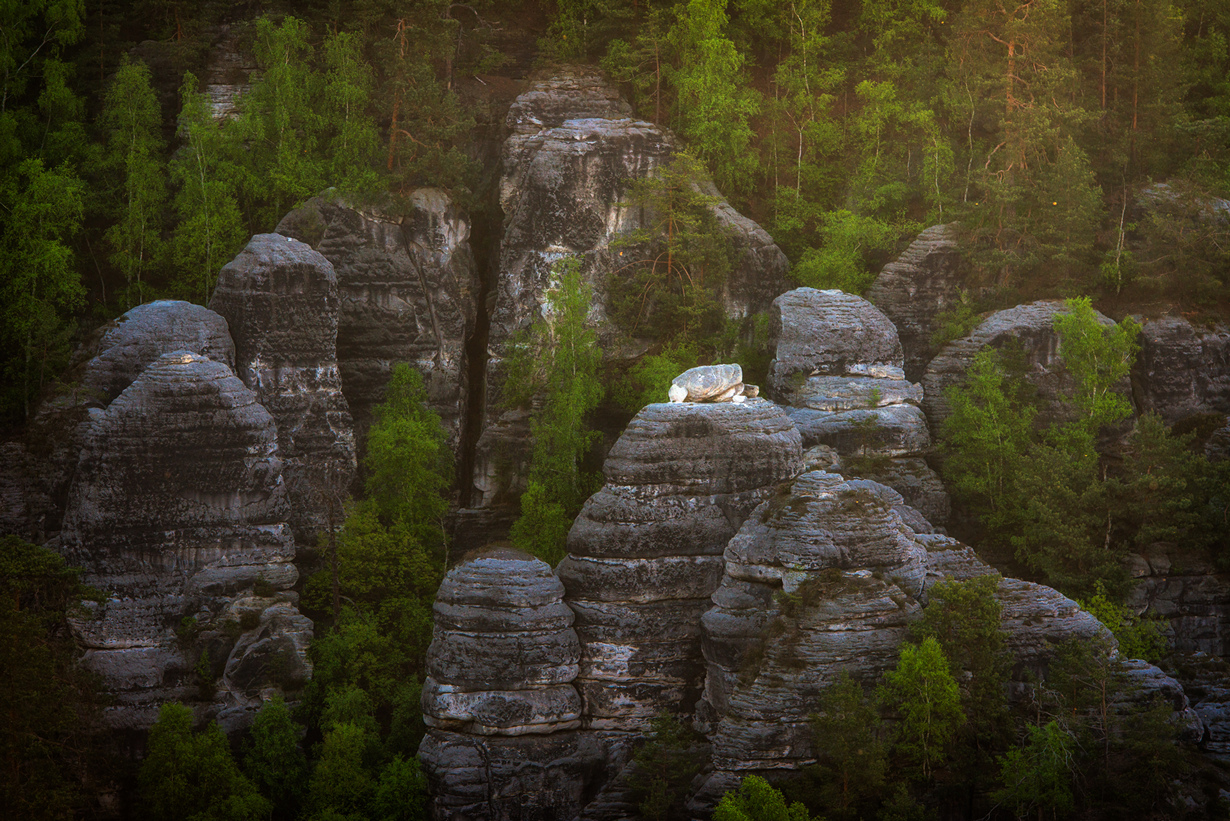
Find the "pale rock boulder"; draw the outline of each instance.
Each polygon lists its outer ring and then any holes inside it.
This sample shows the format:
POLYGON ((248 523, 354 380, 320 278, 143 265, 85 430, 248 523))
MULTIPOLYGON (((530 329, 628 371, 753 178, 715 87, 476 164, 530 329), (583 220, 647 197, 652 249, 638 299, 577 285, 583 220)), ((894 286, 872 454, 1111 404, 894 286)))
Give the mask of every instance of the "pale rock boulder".
POLYGON ((667 395, 671 402, 721 402, 730 401, 738 403, 757 396, 759 391, 756 386, 744 384, 741 366, 737 364, 700 366, 688 370, 673 379, 667 395))
POLYGON ((342 499, 356 469, 354 430, 337 365, 338 289, 333 264, 304 243, 278 234, 259 234, 220 272, 210 307, 228 321, 236 347, 236 372, 276 421, 290 508, 289 521, 301 539, 310 539, 315 533, 340 523, 342 499))

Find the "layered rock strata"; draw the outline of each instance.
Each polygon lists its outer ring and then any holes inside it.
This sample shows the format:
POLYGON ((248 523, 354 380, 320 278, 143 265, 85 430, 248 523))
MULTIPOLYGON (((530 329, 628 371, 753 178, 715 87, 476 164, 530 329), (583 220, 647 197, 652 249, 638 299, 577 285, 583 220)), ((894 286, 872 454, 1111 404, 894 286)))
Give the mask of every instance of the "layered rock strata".
POLYGON ((583 791, 604 760, 601 746, 591 734, 579 731, 582 702, 573 682, 578 673, 580 650, 572 612, 563 601, 564 587, 546 564, 520 551, 496 547, 483 550, 454 567, 442 582, 434 606, 434 636, 427 654, 428 675, 421 698, 428 730, 418 752, 431 787, 435 819, 473 819, 574 818, 583 806, 583 791))
POLYGON ((290 510, 289 520, 302 540, 341 521, 341 503, 356 469, 354 430, 337 365, 338 289, 333 264, 305 243, 275 233, 254 236, 240 254, 221 269, 210 306, 228 321, 236 350, 236 373, 275 419, 290 510))
POLYGON ((1157 412, 1169 426, 1187 417, 1209 413, 1230 414, 1230 327, 1223 325, 1198 329, 1185 318, 1168 316, 1145 323, 1140 334, 1141 349, 1132 372, 1134 392, 1140 412, 1157 412))
POLYGON ((84 663, 100 675, 117 702, 107 712, 113 726, 145 727, 154 720, 158 704, 170 700, 202 701, 241 710, 257 704, 263 687, 299 687, 309 674, 306 652, 312 623, 297 613, 290 590, 297 578, 274 420, 226 365, 184 351, 161 356, 104 410, 93 410, 70 495, 61 546, 71 563, 85 568, 84 579, 107 596, 93 619, 76 622, 74 628, 86 651, 84 663), (193 673, 203 647, 212 647, 205 678, 193 673))
MULTIPOLYGON (((501 411, 502 359, 510 339, 540 315, 555 263, 568 255, 580 258, 582 275, 594 291, 589 320, 596 322, 607 357, 626 358, 644 353, 645 342, 628 342, 607 319, 608 276, 624 262, 610 242, 643 226, 646 214, 625 204, 632 184, 653 176, 672 159, 676 149, 674 135, 658 126, 632 118, 632 109, 600 72, 584 67, 566 68, 534 84, 512 104, 506 120, 509 136, 504 145, 500 200, 504 218, 490 328, 484 427, 476 447, 473 475, 474 508, 511 502, 522 489, 523 464, 530 454, 528 422, 518 413, 501 411)), ((733 244, 736 259, 718 297, 728 317, 739 319, 766 308, 772 298, 784 289, 788 260, 764 230, 729 207, 706 180, 696 180, 697 189, 715 195, 714 216, 733 244)))
POLYGON ((937 329, 937 316, 961 303, 961 258, 955 236, 955 225, 934 225, 921 232, 900 257, 885 266, 866 293, 867 298, 889 318, 897 328, 904 354, 904 369, 907 380, 919 381, 933 353, 931 338, 937 329))
POLYGON ((932 522, 942 525, 948 519, 950 503, 941 481, 924 459, 933 446, 927 422, 921 408, 923 387, 904 378, 902 347, 893 323, 867 300, 841 292, 799 288, 777 297, 770 312, 770 344, 774 351, 769 374, 769 389, 800 429, 805 447, 828 446, 841 456, 841 470, 891 485, 932 522))
POLYGON ((745 772, 796 768, 815 760, 808 718, 823 691, 836 682, 843 671, 868 684, 896 663, 899 645, 906 637, 909 623, 921 616, 919 601, 926 574, 926 552, 894 509, 877 493, 820 470, 802 475, 776 496, 756 509, 724 550, 725 574, 702 621, 707 674, 698 719, 713 743, 713 773, 696 798, 697 806, 708 806, 745 772))
POLYGON ((331 262, 336 273, 340 303, 337 336, 337 359, 344 392, 361 442, 370 423, 372 408, 381 401, 392 367, 406 361, 423 373, 430 401, 448 431, 450 444, 457 452, 466 413, 469 380, 466 345, 476 326, 480 285, 470 244, 470 218, 442 190, 425 188, 410 193, 405 214, 372 208, 360 210, 337 201, 316 197, 283 219, 276 231, 307 243, 331 262))
POLYGON ((635 417, 609 453, 603 469, 607 484, 587 501, 569 533, 568 555, 557 569, 567 591, 567 601, 577 615, 576 629, 582 643, 578 687, 584 700, 582 723, 588 728, 641 731, 660 710, 689 711, 698 696, 703 674, 699 620, 723 574, 723 548, 753 508, 773 492, 776 485, 799 471, 801 452, 798 432, 782 410, 765 400, 751 399, 741 404, 650 404, 635 417))
POLYGON ((1136 581, 1126 603, 1137 613, 1150 613, 1162 617, 1169 624, 1168 635, 1176 652, 1183 653, 1201 652, 1212 656, 1226 656, 1230 651, 1230 578, 1218 571, 1205 551, 1171 543, 1158 542, 1152 544, 1140 553, 1128 556, 1128 565, 1136 581))

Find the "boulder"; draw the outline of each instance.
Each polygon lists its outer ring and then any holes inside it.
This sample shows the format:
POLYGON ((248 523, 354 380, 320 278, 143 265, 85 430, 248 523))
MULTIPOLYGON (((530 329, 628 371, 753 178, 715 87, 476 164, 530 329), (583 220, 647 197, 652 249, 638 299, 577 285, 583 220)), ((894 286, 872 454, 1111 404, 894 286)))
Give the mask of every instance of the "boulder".
POLYGON ((804 408, 788 408, 787 413, 798 427, 805 447, 824 445, 831 447, 844 456, 915 457, 929 453, 932 443, 926 418, 917 406, 901 404, 875 408, 835 412, 820 411, 804 408))
POLYGON ((914 381, 920 380, 934 351, 930 340, 937 329, 937 315, 960 304, 962 283, 961 256, 957 245, 955 224, 932 226, 924 230, 896 260, 885 265, 866 293, 867 298, 889 318, 897 328, 904 354, 904 368, 906 379, 914 381))
POLYGON ((241 253, 221 269, 210 306, 228 321, 236 348, 236 372, 275 419, 291 511, 289 520, 302 540, 340 523, 342 500, 356 469, 354 430, 337 365, 338 289, 333 264, 305 243, 275 233, 254 236, 241 253))
POLYGON ((335 267, 341 309, 337 331, 337 358, 343 391, 353 415, 358 441, 364 441, 373 407, 381 401, 393 365, 408 362, 423 374, 432 408, 440 415, 455 453, 459 452, 467 405, 469 380, 466 346, 476 327, 481 285, 470 245, 470 217, 440 189, 423 188, 410 192, 405 209, 357 208, 340 201, 316 197, 283 218, 276 231, 311 245, 335 267))
POLYGON ((1144 323, 1139 340, 1141 349, 1132 372, 1133 388, 1140 412, 1157 412, 1168 425, 1197 414, 1230 413, 1230 326, 1221 325, 1199 329, 1184 317, 1167 316, 1144 323))
POLYGON ((581 641, 581 664, 577 683, 584 700, 583 724, 592 729, 642 732, 660 710, 687 711, 698 697, 703 671, 700 647, 700 617, 723 573, 725 545, 749 513, 783 480, 797 473, 801 455, 798 432, 779 408, 764 400, 751 399, 744 403, 650 404, 635 417, 609 453, 604 467, 606 485, 587 501, 569 533, 568 555, 556 569, 567 590, 567 602, 577 615, 576 629, 581 641))
POLYGON ((775 299, 770 314, 770 347, 775 353, 769 369, 769 389, 773 397, 782 399, 796 387, 796 383, 815 375, 839 376, 856 375, 900 380, 904 378, 902 349, 896 329, 888 318, 865 299, 836 290, 819 290, 804 287, 792 290, 775 299))
POLYGON ((756 396, 755 386, 745 386, 742 380, 742 369, 738 364, 701 366, 689 369, 672 380, 668 395, 671 402, 721 402, 728 401, 741 402, 748 396, 756 396), (750 388, 750 392, 744 393, 750 388))
POLYGON ((162 355, 104 410, 93 409, 71 490, 60 547, 70 562, 84 569, 83 579, 107 597, 92 619, 76 620, 73 630, 87 650, 87 666, 99 674, 117 702, 107 713, 111 726, 145 727, 156 718, 157 704, 168 700, 205 701, 232 707, 258 706, 262 687, 300 687, 310 668, 305 657, 312 626, 279 591, 290 590, 297 578, 274 420, 227 366, 187 351, 162 355), (224 649, 217 682, 204 682, 193 670, 213 631, 240 637, 224 649), (234 601, 245 597, 258 599, 256 623, 235 618, 234 601), (216 691, 205 698, 206 683, 216 691))

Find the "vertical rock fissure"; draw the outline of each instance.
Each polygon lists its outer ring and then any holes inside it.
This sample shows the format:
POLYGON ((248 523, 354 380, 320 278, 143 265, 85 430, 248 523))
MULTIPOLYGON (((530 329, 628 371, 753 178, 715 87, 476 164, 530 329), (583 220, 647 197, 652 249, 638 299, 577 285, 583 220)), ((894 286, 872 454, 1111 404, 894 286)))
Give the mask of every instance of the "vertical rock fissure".
POLYGON ((472 335, 466 342, 467 384, 467 405, 459 451, 458 472, 460 486, 459 501, 463 509, 472 506, 474 469, 477 443, 482 432, 486 401, 486 374, 489 355, 488 345, 494 292, 498 275, 498 249, 502 236, 503 214, 498 201, 498 187, 492 186, 486 207, 480 207, 472 213, 470 243, 479 282, 479 291, 476 302, 478 308, 472 335))

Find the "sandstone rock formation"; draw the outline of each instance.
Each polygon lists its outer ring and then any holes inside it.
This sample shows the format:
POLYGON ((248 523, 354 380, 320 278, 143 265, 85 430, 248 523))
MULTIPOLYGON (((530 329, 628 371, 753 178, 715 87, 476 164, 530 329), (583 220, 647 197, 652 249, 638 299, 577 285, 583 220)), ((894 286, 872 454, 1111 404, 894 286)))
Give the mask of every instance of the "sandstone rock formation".
POLYGON ((841 671, 870 684, 895 663, 910 622, 919 617, 927 554, 897 513, 878 494, 845 481, 840 475, 816 471, 799 476, 788 488, 756 509, 725 548, 725 574, 703 619, 707 677, 697 722, 707 729, 713 744, 713 773, 694 799, 697 806, 711 806, 727 787, 748 771, 796 768, 815 760, 808 718, 823 691, 836 682, 841 671))
POLYGON ((259 703, 259 691, 267 686, 299 687, 310 673, 305 653, 312 623, 297 613, 290 589, 297 579, 293 542, 285 520, 287 510, 274 420, 227 366, 188 351, 163 355, 103 410, 93 410, 70 494, 61 547, 71 563, 85 568, 84 580, 108 596, 95 618, 74 624, 89 667, 99 673, 117 702, 107 712, 112 726, 146 727, 155 719, 158 705, 167 700, 204 701, 241 711, 259 703), (193 671, 204 646, 210 646, 215 682, 198 680, 193 671), (218 691, 209 697, 200 692, 211 685, 218 691))
POLYGON ((731 365, 711 365, 692 368, 674 378, 668 391, 668 397, 671 402, 723 402, 727 401, 740 402, 758 395, 758 387, 743 384, 741 365, 731 365))
POLYGON ((361 442, 370 423, 372 407, 380 402, 393 364, 408 362, 423 373, 431 405, 441 417, 454 450, 458 449, 465 416, 469 382, 466 345, 476 326, 480 288, 470 243, 470 218, 440 189, 418 189, 409 196, 409 214, 394 214, 375 209, 358 210, 341 202, 316 197, 283 219, 276 231, 311 245, 335 266, 341 307, 337 333, 337 358, 343 387, 361 442))
MULTIPOLYGON (((937 430, 950 413, 944 394, 945 389, 961 383, 976 354, 986 347, 1001 348, 1007 345, 1019 346, 1023 359, 1025 377, 1037 391, 1041 406, 1042 421, 1069 421, 1076 409, 1062 398, 1072 392, 1071 378, 1059 357, 1059 338, 1053 327, 1054 317, 1065 310, 1063 301, 1043 300, 996 312, 984 320, 966 337, 949 343, 930 361, 922 380, 924 392, 923 409, 933 430, 937 430)), ((1127 395, 1131 389, 1126 378, 1115 390, 1127 395)), ((1113 322, 1099 313, 1097 320, 1106 326, 1113 322)))
POLYGON ((867 298, 889 318, 897 328, 904 354, 904 369, 907 380, 919 381, 934 351, 930 339, 937 329, 936 316, 960 303, 961 259, 955 235, 956 225, 935 225, 924 230, 897 260, 886 264, 866 293, 867 298))
POLYGON ((605 487, 587 501, 569 533, 568 555, 557 569, 567 591, 567 601, 577 615, 576 629, 581 641, 581 664, 577 683, 584 701, 582 723, 588 728, 639 731, 661 710, 688 711, 697 697, 703 675, 700 647, 700 618, 723 573, 725 545, 752 509, 799 469, 801 450, 798 433, 782 411, 765 400, 753 399, 741 404, 653 404, 637 414, 610 452, 604 465, 605 487))
POLYGON ((451 569, 441 585, 434 606, 435 630, 427 656, 428 675, 423 693, 424 718, 429 727, 418 752, 432 790, 434 818, 443 819, 574 818, 581 809, 584 790, 603 762, 602 746, 591 734, 578 731, 582 700, 574 685, 580 654, 573 613, 563 601, 564 587, 545 563, 515 549, 498 547, 482 550, 451 569))
POLYGON ((878 481, 895 488, 933 523, 941 525, 947 521, 950 504, 940 480, 923 459, 933 448, 927 421, 919 406, 923 399, 923 387, 904 379, 902 351, 895 327, 878 309, 862 298, 841 292, 798 288, 775 299, 771 313, 770 344, 775 352, 768 376, 773 397, 787 406, 786 411, 799 428, 805 447, 827 446, 840 455, 842 471, 878 481))
POLYGON ((1222 325, 1209 328, 1196 328, 1185 318, 1169 316, 1144 323, 1139 341, 1142 346, 1131 375, 1139 412, 1155 411, 1170 425, 1189 416, 1208 413, 1230 414, 1230 326, 1222 325))
POLYGON ((1127 603, 1136 613, 1150 612, 1162 617, 1169 623, 1169 636, 1177 653, 1201 653, 1223 657, 1230 652, 1230 578, 1218 571, 1204 551, 1177 544, 1159 542, 1151 545, 1140 554, 1130 557, 1132 573, 1136 580, 1127 603))
POLYGON ((356 470, 354 432, 337 365, 338 289, 333 265, 306 244, 276 233, 255 235, 239 255, 221 269, 210 305, 228 321, 236 349, 236 372, 275 420, 290 509, 289 521, 301 540, 341 522, 341 502, 356 470))

